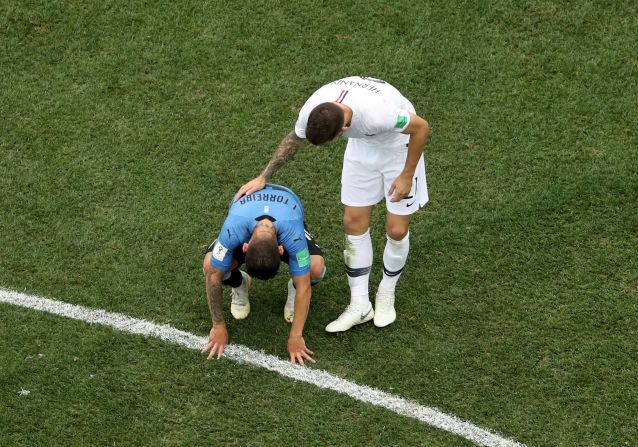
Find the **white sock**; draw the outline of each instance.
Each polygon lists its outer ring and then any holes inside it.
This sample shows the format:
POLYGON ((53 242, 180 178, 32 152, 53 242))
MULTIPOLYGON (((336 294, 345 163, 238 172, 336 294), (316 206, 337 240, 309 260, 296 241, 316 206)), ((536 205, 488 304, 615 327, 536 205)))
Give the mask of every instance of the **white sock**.
POLYGON ((351 293, 351 300, 350 304, 362 309, 367 309, 370 305, 368 288, 368 284, 373 257, 373 252, 371 239, 369 229, 364 234, 356 236, 346 234, 345 241, 344 259, 351 293))
POLYGON ((398 241, 391 239, 388 235, 383 256, 383 275, 380 287, 390 291, 394 291, 399 278, 406 263, 409 251, 409 232, 402 240, 398 241))

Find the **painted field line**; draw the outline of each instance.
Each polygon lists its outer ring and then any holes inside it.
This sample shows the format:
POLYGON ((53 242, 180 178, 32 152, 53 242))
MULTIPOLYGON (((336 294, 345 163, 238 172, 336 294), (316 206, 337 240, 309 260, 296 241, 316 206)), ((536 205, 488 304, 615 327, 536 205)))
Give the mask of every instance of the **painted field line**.
MULTIPOLYGON (((373 388, 354 383, 318 369, 291 365, 288 361, 236 344, 229 344, 225 350, 225 357, 240 363, 248 364, 266 369, 295 380, 304 382, 348 396, 356 400, 389 410, 397 414, 418 420, 426 424, 462 437, 480 446, 497 447, 525 447, 525 445, 503 437, 497 434, 434 408, 423 406, 398 396, 373 388)), ((9 290, 0 289, 0 302, 49 313, 93 324, 99 324, 129 333, 158 338, 172 344, 199 351, 205 345, 207 338, 179 330, 168 325, 162 325, 116 313, 98 309, 93 309, 9 290)))

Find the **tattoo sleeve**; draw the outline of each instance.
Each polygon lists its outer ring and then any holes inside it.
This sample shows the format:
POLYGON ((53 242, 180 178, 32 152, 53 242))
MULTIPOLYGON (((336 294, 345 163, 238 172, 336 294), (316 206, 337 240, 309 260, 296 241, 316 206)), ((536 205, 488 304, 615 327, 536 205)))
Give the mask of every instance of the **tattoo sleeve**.
POLYGON ((275 172, 286 163, 294 158, 294 156, 305 140, 297 137, 294 131, 287 135, 283 139, 269 163, 261 174, 267 180, 271 179, 275 172))
POLYGON ((221 283, 217 284, 208 281, 206 286, 208 305, 213 325, 220 324, 224 324, 224 320, 222 312, 222 287, 221 283))

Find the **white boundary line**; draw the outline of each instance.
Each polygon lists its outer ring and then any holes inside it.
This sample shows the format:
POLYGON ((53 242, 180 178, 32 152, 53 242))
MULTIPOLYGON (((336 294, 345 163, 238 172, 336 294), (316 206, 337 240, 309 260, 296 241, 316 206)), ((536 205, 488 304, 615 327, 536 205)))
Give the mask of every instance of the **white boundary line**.
MULTIPOLYGON (((241 345, 231 344, 225 348, 225 356, 235 361, 263 368, 295 380, 304 382, 348 396, 356 400, 389 410, 397 414, 416 419, 426 424, 460 436, 480 446, 493 447, 525 447, 525 445, 505 438, 497 434, 434 408, 423 406, 403 398, 380 390, 351 382, 321 370, 307 367, 293 366, 287 361, 241 345)), ((169 343, 199 351, 207 342, 207 338, 179 330, 168 325, 161 325, 117 313, 75 305, 0 288, 0 302, 71 318, 93 324, 100 324, 124 332, 158 338, 169 343)))

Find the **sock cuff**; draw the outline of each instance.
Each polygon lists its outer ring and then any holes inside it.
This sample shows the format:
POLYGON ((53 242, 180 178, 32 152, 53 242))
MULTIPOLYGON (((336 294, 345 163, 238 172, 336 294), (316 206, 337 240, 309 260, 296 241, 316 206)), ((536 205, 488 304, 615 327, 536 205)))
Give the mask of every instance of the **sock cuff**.
POLYGON ((347 265, 345 266, 346 270, 346 274, 350 277, 353 278, 363 276, 370 274, 371 270, 371 266, 364 267, 358 268, 352 268, 347 265))
MULTIPOLYGON (((325 276, 327 272, 327 268, 324 264, 324 267, 322 273, 320 277, 315 279, 311 279, 311 286, 315 286, 317 284, 321 281, 322 281, 325 276)), ((293 286, 294 288, 294 283, 293 286)))
POLYGON ((346 234, 346 239, 351 242, 354 242, 366 239, 366 238, 370 238, 370 229, 368 228, 363 234, 359 235, 352 235, 346 234))
POLYGON ((228 286, 235 288, 240 287, 243 281, 243 277, 238 267, 233 270, 231 270, 225 273, 222 280, 222 284, 228 286))
POLYGON ((386 234, 387 241, 392 244, 399 245, 406 243, 409 240, 410 232, 408 231, 404 238, 400 240, 397 241, 397 240, 390 238, 390 236, 386 234))
POLYGON ((389 277, 393 277, 397 276, 401 274, 404 268, 405 267, 402 267, 399 269, 395 271, 391 271, 387 269, 385 265, 383 267, 383 271, 385 275, 389 277))

